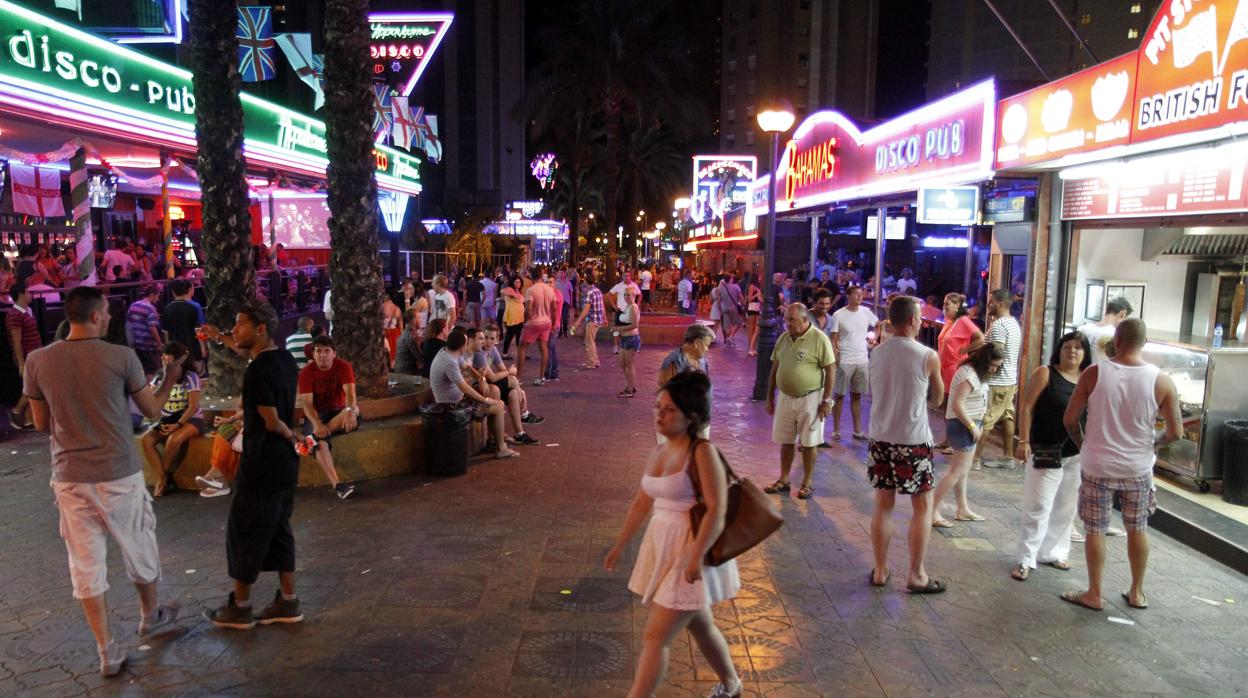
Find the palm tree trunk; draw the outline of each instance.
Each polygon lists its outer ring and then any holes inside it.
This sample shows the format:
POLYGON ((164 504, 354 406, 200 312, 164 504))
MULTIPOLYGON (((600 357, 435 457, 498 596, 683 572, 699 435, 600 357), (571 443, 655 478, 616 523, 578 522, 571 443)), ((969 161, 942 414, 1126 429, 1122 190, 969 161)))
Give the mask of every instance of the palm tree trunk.
POLYGON ((574 176, 572 179, 572 191, 569 197, 571 211, 570 215, 571 221, 568 246, 568 264, 574 266, 578 257, 580 218, 579 212, 580 190, 579 184, 574 176))
MULTIPOLYGON (((190 8, 189 47, 196 111, 197 160, 203 218, 201 245, 207 272, 204 280, 207 302, 206 314, 209 322, 219 327, 233 327, 236 311, 245 303, 255 299, 255 271, 252 257, 249 196, 245 178, 246 168, 243 152, 244 120, 239 94, 241 83, 237 67, 237 0, 197 0, 190 8)), ((207 392, 212 398, 240 395, 246 360, 230 351, 213 351, 209 358, 209 370, 212 377, 207 392)))
POLYGON ((353 366, 362 395, 381 396, 387 394, 388 363, 381 318, 384 289, 378 245, 377 196, 374 167, 372 124, 373 100, 370 78, 368 0, 327 0, 325 7, 325 113, 327 137, 331 250, 330 266, 335 335, 338 352, 353 366))
POLYGON ((609 98, 605 112, 606 130, 605 166, 604 179, 608 186, 604 187, 608 247, 606 269, 606 284, 613 286, 617 278, 616 267, 618 256, 617 233, 618 207, 617 184, 621 170, 619 161, 620 149, 620 106, 609 98))

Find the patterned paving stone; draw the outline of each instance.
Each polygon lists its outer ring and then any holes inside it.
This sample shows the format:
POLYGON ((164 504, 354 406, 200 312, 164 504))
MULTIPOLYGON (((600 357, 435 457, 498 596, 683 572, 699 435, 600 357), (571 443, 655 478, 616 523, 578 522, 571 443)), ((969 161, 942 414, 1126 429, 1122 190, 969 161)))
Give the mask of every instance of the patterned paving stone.
POLYGON ((583 631, 564 631, 558 632, 526 634, 517 653, 513 674, 530 677, 559 678, 602 678, 631 676, 630 649, 623 633, 599 633, 583 631))
POLYGON ((425 608, 449 608, 464 609, 475 608, 479 605, 488 577, 464 575, 414 575, 394 579, 379 601, 383 605, 409 606, 425 608))
POLYGON ((538 578, 531 607, 535 611, 565 611, 603 613, 620 611, 632 607, 633 597, 622 578, 604 578, 589 577, 576 579, 556 578, 538 578))

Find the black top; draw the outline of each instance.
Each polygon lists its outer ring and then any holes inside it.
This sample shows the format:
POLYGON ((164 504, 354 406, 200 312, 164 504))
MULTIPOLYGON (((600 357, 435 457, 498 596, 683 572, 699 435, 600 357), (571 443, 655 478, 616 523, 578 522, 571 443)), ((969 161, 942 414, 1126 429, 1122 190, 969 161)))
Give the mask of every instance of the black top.
POLYGON ((1044 391, 1038 396, 1033 414, 1030 437, 1032 447, 1062 444, 1061 456, 1065 458, 1079 454, 1079 448, 1068 437, 1063 421, 1063 417, 1076 386, 1062 375, 1056 366, 1049 366, 1049 382, 1044 391))
POLYGON ((445 341, 437 338, 426 338, 421 345, 422 359, 420 370, 420 375, 426 378, 430 378, 430 368, 439 351, 445 346, 445 341))
POLYGON ((298 457, 291 442, 267 431, 265 423, 258 410, 260 406, 276 407, 278 419, 293 429, 298 376, 298 367, 289 351, 279 348, 260 353, 249 365, 244 376, 242 396, 244 433, 243 446, 236 483, 242 489, 271 491, 295 488, 298 480, 298 457))
POLYGON ((170 340, 182 343, 189 349, 191 357, 197 360, 202 358, 199 341, 194 330, 200 325, 200 311, 195 305, 187 301, 175 300, 167 303, 161 314, 161 328, 168 332, 170 340))
POLYGON ((484 292, 484 287, 480 280, 474 278, 467 283, 466 291, 467 297, 467 302, 471 302, 480 303, 484 292))

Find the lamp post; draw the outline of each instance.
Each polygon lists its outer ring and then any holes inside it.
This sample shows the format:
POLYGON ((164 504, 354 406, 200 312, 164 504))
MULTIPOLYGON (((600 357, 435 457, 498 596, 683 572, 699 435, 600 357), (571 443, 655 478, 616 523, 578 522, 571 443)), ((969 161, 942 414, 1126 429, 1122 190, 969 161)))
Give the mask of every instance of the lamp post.
POLYGON ((791 107, 785 102, 774 107, 760 112, 755 117, 761 130, 772 135, 769 161, 768 208, 764 237, 763 293, 764 297, 761 317, 755 382, 752 393, 753 400, 765 400, 768 396, 768 381, 771 365, 771 354, 778 338, 778 326, 776 292, 774 286, 776 227, 775 214, 777 183, 776 174, 780 136, 791 128, 795 119, 791 107))

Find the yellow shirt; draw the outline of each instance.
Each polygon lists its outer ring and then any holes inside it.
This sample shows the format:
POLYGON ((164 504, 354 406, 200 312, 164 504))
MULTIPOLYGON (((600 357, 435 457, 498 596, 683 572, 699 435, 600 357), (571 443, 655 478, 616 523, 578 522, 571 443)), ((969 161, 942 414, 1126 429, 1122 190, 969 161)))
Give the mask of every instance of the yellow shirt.
POLYGON ((504 325, 508 326, 520 324, 524 324, 525 315, 523 298, 509 294, 503 295, 505 301, 504 312, 504 325))
POLYGON ((778 365, 776 379, 779 390, 790 397, 799 397, 824 387, 824 368, 835 363, 834 351, 826 334, 812 323, 804 333, 795 339, 788 330, 780 335, 771 356, 772 362, 778 365))

